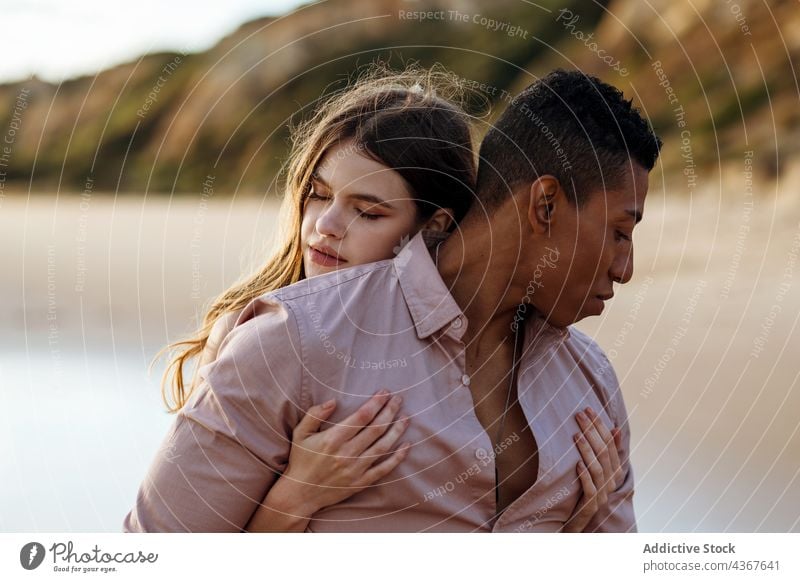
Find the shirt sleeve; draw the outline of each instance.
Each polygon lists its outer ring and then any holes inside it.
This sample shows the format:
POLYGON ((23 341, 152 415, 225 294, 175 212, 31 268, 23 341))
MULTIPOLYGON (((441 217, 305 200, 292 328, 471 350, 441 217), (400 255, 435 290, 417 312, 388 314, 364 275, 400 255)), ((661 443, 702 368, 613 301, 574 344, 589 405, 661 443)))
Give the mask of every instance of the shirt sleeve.
POLYGON ((259 298, 250 304, 221 345, 218 359, 200 370, 201 382, 187 404, 182 408, 158 451, 138 492, 135 505, 123 521, 123 532, 240 532, 288 463, 292 429, 301 419, 305 408, 301 354, 302 348, 296 322, 289 307, 277 301, 259 298))
POLYGON ((610 362, 600 348, 595 346, 603 363, 602 373, 597 375, 596 379, 605 392, 608 404, 608 413, 610 417, 620 428, 621 443, 620 460, 625 477, 621 485, 609 495, 607 505, 595 514, 583 532, 636 533, 637 529, 633 505, 634 485, 634 476, 629 454, 631 436, 627 413, 623 398, 616 375, 610 362))

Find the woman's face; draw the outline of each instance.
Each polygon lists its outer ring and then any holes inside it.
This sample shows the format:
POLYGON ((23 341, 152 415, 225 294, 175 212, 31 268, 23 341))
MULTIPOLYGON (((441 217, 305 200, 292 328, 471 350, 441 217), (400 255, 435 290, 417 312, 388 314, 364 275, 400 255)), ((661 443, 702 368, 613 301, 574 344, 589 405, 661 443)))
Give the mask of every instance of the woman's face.
POLYGON ((310 191, 304 203, 301 237, 305 275, 309 277, 360 264, 393 258, 402 243, 417 232, 421 226, 417 219, 417 207, 406 183, 399 173, 362 154, 364 150, 349 139, 330 149, 323 158, 314 173, 310 191))

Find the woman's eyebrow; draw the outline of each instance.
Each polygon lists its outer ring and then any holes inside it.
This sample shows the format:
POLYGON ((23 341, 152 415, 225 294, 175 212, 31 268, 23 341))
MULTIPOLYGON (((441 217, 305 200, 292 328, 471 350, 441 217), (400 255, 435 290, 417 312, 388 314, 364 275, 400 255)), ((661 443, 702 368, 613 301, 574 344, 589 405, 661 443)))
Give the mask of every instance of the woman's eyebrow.
POLYGON ((331 189, 329 185, 320 175, 315 172, 314 171, 311 175, 311 180, 314 181, 318 182, 325 187, 329 189, 331 189))
MULTIPOLYGON (((394 210, 395 206, 374 195, 363 193, 351 193, 347 195, 348 197, 367 202, 389 209, 394 210)), ((312 173, 311 178, 312 180, 320 183, 324 187, 329 190, 331 189, 329 184, 320 176, 316 173, 312 173)))
POLYGON ((394 206, 388 202, 374 195, 369 194, 357 193, 353 193, 348 196, 353 198, 367 202, 389 209, 394 209, 394 206))

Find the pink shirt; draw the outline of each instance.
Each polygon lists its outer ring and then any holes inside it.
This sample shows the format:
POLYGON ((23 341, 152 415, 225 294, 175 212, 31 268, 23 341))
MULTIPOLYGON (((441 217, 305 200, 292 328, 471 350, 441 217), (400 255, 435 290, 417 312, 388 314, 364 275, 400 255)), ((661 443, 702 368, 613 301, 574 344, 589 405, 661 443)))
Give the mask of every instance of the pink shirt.
POLYGON ((582 492, 575 468, 580 456, 571 436, 579 430, 574 414, 590 405, 609 427, 618 424, 622 430, 624 482, 610 497, 608 508, 597 513, 585 531, 635 532, 633 474, 628 458, 630 436, 626 410, 613 368, 597 344, 577 329, 552 327, 540 317, 526 321, 517 387, 520 403, 534 434, 539 449, 539 471, 536 483, 496 517, 494 456, 509 444, 500 441, 495 449, 474 412, 461 339, 469 323, 441 279, 426 245, 437 239, 429 233, 415 236, 395 259, 363 265, 311 278, 253 300, 222 344, 217 360, 201 369, 202 384, 176 418, 140 488, 135 506, 124 520, 123 531, 240 532, 287 464, 292 430, 309 407, 335 397, 338 405, 329 422, 341 422, 383 386, 405 398, 400 411, 412 419, 401 440, 413 443, 407 458, 391 473, 362 492, 313 514, 307 532, 557 532, 572 514, 582 492))

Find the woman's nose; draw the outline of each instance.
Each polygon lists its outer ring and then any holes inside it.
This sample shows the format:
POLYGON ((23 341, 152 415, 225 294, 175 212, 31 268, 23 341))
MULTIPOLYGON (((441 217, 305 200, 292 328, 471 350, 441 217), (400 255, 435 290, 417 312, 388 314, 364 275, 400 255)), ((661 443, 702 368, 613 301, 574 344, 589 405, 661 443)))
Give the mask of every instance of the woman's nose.
POLYGON ((342 214, 335 203, 327 206, 323 212, 319 216, 316 222, 316 229, 319 235, 334 238, 343 238, 346 228, 342 214))

